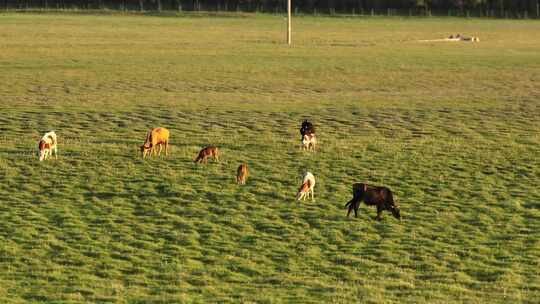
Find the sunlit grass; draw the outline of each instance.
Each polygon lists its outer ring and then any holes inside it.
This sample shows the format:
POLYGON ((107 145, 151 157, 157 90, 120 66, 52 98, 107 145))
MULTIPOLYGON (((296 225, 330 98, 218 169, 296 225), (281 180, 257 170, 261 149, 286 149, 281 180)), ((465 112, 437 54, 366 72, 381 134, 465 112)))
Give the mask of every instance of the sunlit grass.
POLYGON ((0 14, 0 197, 0 298, 2 302, 103 302, 124 303, 227 302, 282 303, 286 302, 439 303, 537 303, 540 298, 540 199, 538 158, 540 154, 540 46, 538 22, 463 19, 296 18, 293 48, 283 45, 283 18, 267 16, 240 18, 163 18, 143 16, 93 16, 0 14), (361 181, 388 186, 394 191, 404 219, 400 223, 386 213, 382 222, 375 221, 376 209, 361 206, 359 218, 346 218, 343 206, 351 197, 351 183, 361 181), (169 157, 143 160, 136 153, 148 129, 159 125, 171 130, 172 153, 169 157), (39 163, 35 151, 39 136, 52 128, 59 135, 59 160, 39 163), (316 153, 301 152, 298 127, 304 117, 316 123, 320 150, 316 153), (309 169, 316 176, 315 202, 293 201, 304 169, 309 169), (193 162, 199 150, 206 145, 218 145, 223 154, 221 162, 198 165, 193 162), (480 36, 482 43, 416 43, 417 39, 441 38, 456 33, 480 36), (245 161, 251 170, 245 186, 235 185, 236 167, 245 161))

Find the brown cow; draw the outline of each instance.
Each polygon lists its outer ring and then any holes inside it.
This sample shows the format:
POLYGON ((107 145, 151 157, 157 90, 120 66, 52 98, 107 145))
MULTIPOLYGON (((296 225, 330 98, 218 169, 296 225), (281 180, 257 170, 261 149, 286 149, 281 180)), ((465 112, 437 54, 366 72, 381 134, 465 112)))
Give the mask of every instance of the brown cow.
POLYGON ((248 169, 247 164, 242 164, 238 167, 237 172, 237 177, 236 175, 237 184, 245 184, 247 177, 248 173, 248 169))
POLYGON ((360 204, 363 200, 366 205, 371 206, 375 205, 377 208, 377 219, 381 221, 381 215, 383 210, 391 211, 393 216, 398 219, 401 220, 399 207, 394 202, 391 190, 386 187, 374 186, 362 183, 355 183, 353 186, 353 199, 348 202, 344 207, 348 207, 347 218, 353 209, 356 217, 357 217, 357 212, 360 204))
POLYGON ((217 147, 213 146, 203 148, 199 153, 198 156, 195 160, 194 162, 198 162, 207 163, 208 161, 208 157, 211 156, 217 161, 219 161, 219 151, 217 147))
POLYGON ((158 144, 159 146, 158 156, 161 152, 164 144, 165 148, 165 155, 168 155, 168 151, 169 137, 170 133, 167 129, 160 127, 149 130, 147 134, 144 144, 139 147, 144 159, 148 153, 155 156, 156 152, 155 148, 158 144))

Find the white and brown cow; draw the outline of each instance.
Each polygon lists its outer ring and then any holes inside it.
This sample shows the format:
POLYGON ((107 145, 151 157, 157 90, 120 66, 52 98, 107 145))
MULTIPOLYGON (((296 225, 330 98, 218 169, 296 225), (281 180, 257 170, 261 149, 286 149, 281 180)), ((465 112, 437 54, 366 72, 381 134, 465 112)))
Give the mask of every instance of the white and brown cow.
POLYGON ((41 161, 46 160, 46 159, 51 157, 53 152, 54 152, 56 160, 57 158, 57 137, 54 131, 49 131, 51 132, 48 132, 43 136, 39 142, 38 146, 39 152, 39 160, 41 161))
POLYGON ((316 146, 317 142, 316 137, 314 133, 310 134, 307 134, 303 135, 302 142, 302 149, 306 150, 310 150, 315 151, 316 146))
POLYGON ((310 172, 309 171, 304 173, 302 184, 299 189, 296 196, 297 200, 299 200, 309 198, 309 197, 311 193, 311 198, 313 202, 314 200, 314 193, 315 179, 314 175, 310 172))

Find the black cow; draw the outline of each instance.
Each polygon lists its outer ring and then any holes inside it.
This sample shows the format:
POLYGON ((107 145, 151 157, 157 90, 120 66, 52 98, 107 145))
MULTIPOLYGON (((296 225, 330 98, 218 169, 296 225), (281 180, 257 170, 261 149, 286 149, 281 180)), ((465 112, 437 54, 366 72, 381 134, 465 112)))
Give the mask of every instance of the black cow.
POLYGON ((353 209, 356 217, 361 202, 364 201, 365 205, 371 206, 375 205, 377 208, 377 219, 381 221, 381 215, 384 210, 390 211, 395 218, 401 220, 399 207, 394 202, 391 190, 385 187, 374 186, 362 183, 355 183, 353 186, 353 199, 348 202, 344 207, 348 207, 347 218, 353 209))
POLYGON ((302 138, 306 135, 314 134, 315 133, 315 129, 312 123, 307 120, 304 120, 302 123, 300 130, 300 131, 302 138))

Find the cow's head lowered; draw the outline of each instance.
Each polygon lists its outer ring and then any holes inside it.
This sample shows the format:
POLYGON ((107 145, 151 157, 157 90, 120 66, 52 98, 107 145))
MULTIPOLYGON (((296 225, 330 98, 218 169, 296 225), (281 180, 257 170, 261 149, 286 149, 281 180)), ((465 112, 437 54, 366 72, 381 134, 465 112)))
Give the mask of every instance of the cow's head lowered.
POLYGON ((369 185, 365 183, 357 183, 353 185, 353 199, 345 205, 349 207, 348 215, 353 209, 355 212, 355 217, 359 205, 361 201, 364 201, 366 205, 373 206, 377 206, 377 218, 381 220, 381 213, 383 210, 390 211, 396 219, 401 220, 401 216, 399 206, 394 201, 392 192, 389 188, 382 186, 383 187, 369 185))
POLYGON ((140 151, 142 154, 144 158, 151 148, 151 143, 149 142, 145 142, 144 144, 140 146, 140 151))
POLYGON ((51 148, 51 144, 44 140, 40 140, 38 145, 39 157, 39 161, 43 161, 49 153, 49 151, 51 148))

